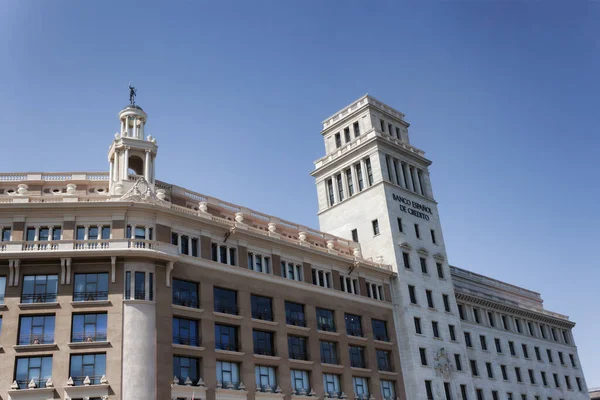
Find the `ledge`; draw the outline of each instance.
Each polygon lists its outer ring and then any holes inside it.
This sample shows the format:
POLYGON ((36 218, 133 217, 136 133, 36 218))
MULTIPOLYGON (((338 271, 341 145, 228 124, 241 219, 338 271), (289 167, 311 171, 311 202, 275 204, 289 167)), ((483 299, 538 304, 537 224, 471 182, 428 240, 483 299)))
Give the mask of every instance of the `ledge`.
POLYGON ((18 389, 16 390, 12 389, 7 392, 10 399, 33 400, 45 400, 49 398, 53 398, 55 388, 47 388, 25 389, 18 389))
POLYGON ((191 307, 183 306, 181 305, 171 304, 171 307, 174 309, 193 312, 202 313, 204 312, 204 309, 191 307))
POLYGON ((366 368, 354 367, 350 367, 351 370, 354 371, 358 372, 371 373, 372 371, 372 369, 366 368))
POLYGON ((283 399, 284 395, 283 393, 267 392, 262 392, 258 391, 256 392, 255 393, 255 400, 266 399, 283 399))
POLYGON ((71 301, 70 303, 73 308, 86 307, 108 306, 112 305, 112 303, 108 300, 96 300, 94 301, 77 301, 79 302, 71 301))
POLYGON ((64 388, 65 394, 65 398, 69 397, 70 398, 102 397, 109 395, 109 384, 97 384, 99 385, 65 386, 64 388))
POLYGON ((59 303, 57 302, 49 302, 45 303, 19 303, 18 305, 20 309, 38 309, 51 308, 55 308, 59 307, 59 303))
POLYGON ((220 354, 236 355, 240 356, 244 356, 246 354, 243 352, 233 351, 218 349, 214 349, 215 353, 220 354))
POLYGON ((314 361, 305 360, 291 359, 291 358, 287 360, 292 363, 296 363, 308 365, 313 365, 314 363, 314 361))
POLYGON ((155 305, 157 301, 151 300, 132 299, 124 299, 123 302, 125 304, 150 304, 155 305))
POLYGON ((258 319, 252 318, 252 322, 255 323, 259 323, 268 325, 275 326, 279 324, 278 322, 265 320, 258 319))
POLYGON ((243 319, 243 316, 239 315, 224 313, 214 311, 213 314, 215 316, 229 318, 239 320, 243 319))
POLYGON ((366 337, 355 336, 351 335, 347 335, 347 338, 351 340, 364 341, 368 341, 368 338, 366 337))
POLYGON ((16 352, 29 351, 36 351, 53 350, 57 350, 59 346, 55 343, 50 343, 52 344, 42 344, 20 345, 14 345, 13 348, 14 348, 16 352))
POLYGON ((309 331, 312 330, 308 327, 298 326, 294 325, 286 324, 286 327, 290 329, 296 329, 304 331, 309 331))
POLYGON ((195 351, 204 351, 205 349, 205 347, 199 346, 195 346, 178 344, 172 343, 172 347, 175 348, 186 350, 195 351))
POLYGON ((379 370, 379 374, 394 376, 397 376, 398 374, 398 372, 389 371, 385 371, 379 370))
POLYGON ((271 360, 277 360, 275 361, 281 360, 281 357, 277 356, 262 355, 258 354, 253 354, 253 355, 255 358, 271 360))
POLYGON ((192 395, 195 400, 197 399, 200 400, 206 400, 206 389, 204 386, 180 385, 171 385, 171 398, 175 398, 175 399, 179 398, 192 399, 192 395))
POLYGON ((390 341, 375 340, 375 339, 372 341, 376 344, 383 345, 393 345, 394 343, 390 341))
POLYGON ((229 389, 223 388, 215 388, 215 396, 216 400, 233 400, 246 399, 247 397, 248 391, 244 390, 229 389))
POLYGON ((317 330, 317 333, 326 335, 335 336, 337 336, 336 337, 341 335, 341 333, 337 332, 325 331, 321 330, 317 330))
POLYGON ((320 398, 315 396, 301 395, 296 394, 292 394, 291 396, 291 400, 319 400, 320 398))
POLYGON ((67 345, 71 348, 91 348, 104 347, 108 347, 110 346, 110 342, 106 341, 97 341, 93 342, 71 342, 67 345))
POLYGON ((7 308, 6 304, 0 304, 0 311, 5 310, 7 308))
POLYGON ((323 367, 328 367, 340 369, 344 369, 345 367, 344 365, 334 364, 324 363, 319 364, 323 367))

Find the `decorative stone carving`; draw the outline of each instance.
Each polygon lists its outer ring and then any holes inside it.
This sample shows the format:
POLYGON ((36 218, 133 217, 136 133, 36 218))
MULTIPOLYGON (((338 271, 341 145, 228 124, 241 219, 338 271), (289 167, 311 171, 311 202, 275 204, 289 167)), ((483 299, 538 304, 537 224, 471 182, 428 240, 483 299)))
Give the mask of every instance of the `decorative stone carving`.
POLYGON ((233 389, 235 388, 234 384, 230 381, 231 382, 227 382, 226 388, 229 389, 233 389))
POLYGON ((244 217, 243 213, 241 212, 236 212, 235 215, 235 221, 238 223, 243 223, 244 217))
POLYGON ((217 381, 216 388, 222 388, 222 383, 221 381, 217 381))
POLYGON ((297 393, 295 389, 293 387, 291 393, 292 395, 296 395, 297 393))
POLYGON ((72 377, 69 377, 66 384, 69 388, 70 387, 74 386, 74 383, 72 377))
POLYGON ((301 230, 298 234, 299 240, 303 242, 304 240, 305 242, 307 235, 306 237, 306 232, 302 231, 301 230))
POLYGON ((119 195, 119 196, 123 195, 124 189, 124 187, 122 183, 116 183, 115 186, 115 195, 119 195))
POLYGON ((191 386, 193 382, 192 381, 189 376, 185 379, 184 384, 184 385, 189 386, 191 386))
POLYGON ((91 384, 91 380, 90 380, 89 376, 86 376, 84 380, 83 381, 83 385, 85 386, 89 386, 91 384))
POLYGON ((67 184, 67 191, 66 189, 67 195, 72 195, 76 194, 76 185, 71 183, 69 184, 67 184))
POLYGON ((172 382, 173 385, 179 385, 179 381, 180 382, 178 378, 176 377, 178 376, 174 376, 172 382))
POLYGON ((306 390, 303 388, 301 388, 298 394, 302 396, 306 395, 306 390))
POLYGON ((273 391, 270 385, 267 385, 265 388, 265 393, 272 393, 273 391))
POLYGON ((309 393, 307 394, 312 397, 316 396, 316 391, 315 393, 314 389, 311 389, 309 393))
POLYGON ((376 258, 376 262, 381 265, 382 263, 383 265, 383 260, 384 260, 383 256, 379 255, 381 256, 377 256, 376 258))
POLYGON ((341 392, 339 396, 340 399, 346 399, 347 397, 345 393, 343 392, 341 392))
POLYGON ((156 192, 156 197, 160 200, 165 200, 166 197, 166 193, 164 189, 157 189, 156 192))
POLYGON ((208 209, 208 203, 204 201, 200 201, 202 202, 199 202, 199 211, 204 212, 202 213, 207 213, 208 209))
POLYGON ((100 384, 108 384, 108 381, 106 375, 102 375, 101 379, 100 380, 100 384))
POLYGON ((197 386, 199 386, 204 387, 205 385, 205 383, 202 378, 199 378, 198 382, 197 380, 197 386))
POLYGON ((28 185, 24 184, 19 184, 18 186, 17 193, 20 195, 24 195, 28 194, 28 185))
POLYGON ((446 348, 441 347, 436 353, 434 357, 435 363, 434 368, 437 372, 441 374, 444 379, 448 380, 452 375, 454 371, 454 368, 445 349, 446 348))
POLYGON ((327 248, 330 250, 334 250, 335 245, 335 241, 333 240, 327 240, 327 248))
POLYGON ((54 387, 51 377, 46 381, 46 386, 47 388, 51 388, 54 387))
POLYGON ((33 389, 37 387, 37 386, 34 380, 32 378, 28 385, 29 390, 30 389, 33 389))
POLYGON ((157 204, 162 204, 166 201, 159 199, 149 183, 142 177, 139 177, 134 184, 126 193, 121 196, 120 200, 129 200, 157 204))
POLYGON ((244 382, 240 382, 238 386, 238 390, 242 390, 240 391, 246 390, 246 388, 244 384, 242 383, 244 382))
POLYGON ((274 233, 276 232, 276 229, 277 225, 275 223, 271 222, 269 223, 268 224, 268 228, 269 232, 274 233))
POLYGON ((356 257, 361 257, 361 251, 359 247, 354 247, 353 250, 353 255, 356 257))
POLYGON ((16 380, 14 380, 13 383, 12 383, 10 388, 13 390, 15 390, 19 389, 19 388, 18 384, 16 380))

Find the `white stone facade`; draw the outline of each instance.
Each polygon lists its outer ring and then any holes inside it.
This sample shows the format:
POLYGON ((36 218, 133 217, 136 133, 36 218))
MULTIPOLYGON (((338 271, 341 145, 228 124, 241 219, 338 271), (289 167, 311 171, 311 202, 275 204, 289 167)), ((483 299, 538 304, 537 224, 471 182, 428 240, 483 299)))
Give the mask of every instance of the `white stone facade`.
POLYGON ((315 161, 315 176, 318 196, 320 229, 350 239, 357 234, 363 257, 392 265, 398 276, 392 289, 399 346, 407 398, 412 400, 443 399, 520 399, 585 399, 587 395, 584 378, 570 331, 573 325, 567 317, 542 310, 541 300, 529 291, 486 278, 475 279, 448 264, 440 220, 427 169, 431 162, 424 157, 424 153, 409 144, 408 127, 403 114, 371 97, 367 94, 324 121, 323 134, 327 156, 315 161), (507 302, 511 304, 510 318, 529 309, 529 321, 537 323, 546 320, 547 325, 566 330, 570 343, 549 341, 461 320, 458 312, 457 298, 466 306, 476 299, 488 305, 484 310, 504 310, 507 302), (520 354, 522 342, 531 347, 529 359, 507 355, 509 340, 514 342, 520 354), (494 338, 499 338, 506 349, 504 354, 496 354, 494 338), (509 370, 509 380, 502 380, 500 366, 504 362, 509 370), (469 360, 477 360, 479 377, 473 376, 469 360), (486 335, 488 351, 481 351, 479 335, 486 335), (555 356, 554 364, 546 362, 546 349, 551 349, 555 356), (473 348, 466 348, 464 332, 470 332, 473 348), (542 361, 535 360, 535 346, 543 349, 542 361), (522 383, 516 383, 514 366, 520 367, 522 383), (486 361, 492 364, 493 379, 487 379, 486 361), (529 384, 529 369, 534 369, 536 384, 529 384), (568 366, 558 364, 558 350, 562 353, 568 366), (548 386, 541 384, 541 370, 546 371, 548 386), (409 286, 414 287, 417 305, 411 299, 409 286), (415 317, 420 320, 421 334, 416 333, 415 317), (420 349, 424 349, 427 365, 422 365, 420 349), (433 322, 437 322, 438 338, 433 335, 433 322), (370 161, 372 180, 364 167, 370 161), (429 307, 427 291, 431 293, 433 307, 429 307), (554 372, 560 379, 558 389, 554 382, 554 372), (405 266, 405 253, 409 257, 410 269, 405 266), (574 355, 575 367, 570 365, 569 355, 574 355), (569 376, 571 391, 567 387, 565 376, 569 376), (431 390, 428 394, 425 381, 430 381, 431 390), (454 329, 455 341, 450 338, 450 329, 454 329), (457 368, 456 356, 460 358, 461 369, 457 368), (458 284, 455 277, 462 274, 463 278, 458 284), (364 184, 361 191, 358 183, 361 178, 364 184), (355 136, 356 127, 361 129, 355 136))

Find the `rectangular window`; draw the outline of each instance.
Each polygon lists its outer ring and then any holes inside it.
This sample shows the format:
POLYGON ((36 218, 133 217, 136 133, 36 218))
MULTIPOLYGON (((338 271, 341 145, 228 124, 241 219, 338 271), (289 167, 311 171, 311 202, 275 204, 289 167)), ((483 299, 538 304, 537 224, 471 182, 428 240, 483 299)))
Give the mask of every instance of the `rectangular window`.
POLYGON ((338 198, 340 202, 344 200, 344 189, 342 181, 342 174, 338 174, 336 175, 336 179, 338 194, 338 198))
POLYGON ((323 380, 325 393, 331 398, 337 398, 341 394, 340 381, 340 376, 336 374, 331 374, 323 373, 323 380))
POLYGON ((90 273, 86 274, 74 274, 73 301, 77 302, 84 301, 97 301, 108 300, 108 273, 90 273))
POLYGON ((541 358, 541 356, 539 347, 535 346, 534 349, 537 361, 542 361, 541 358))
POLYGON ((425 258, 421 257, 420 258, 420 263, 422 271, 422 273, 427 274, 428 274, 427 263, 425 258))
POLYGON ((470 364, 471 370, 473 376, 479 376, 476 360, 470 360, 470 364))
POLYGON ((292 302, 288 301, 285 301, 286 324, 296 326, 302 326, 302 327, 306 326, 306 323, 304 309, 304 305, 302 304, 292 302))
POLYGON ((531 369, 528 370, 528 371, 530 383, 533 384, 537 383, 535 382, 535 378, 534 371, 531 369))
POLYGON ((520 320, 515 318, 515 325, 518 333, 521 333, 521 327, 520 320))
POLYGON ((480 324, 480 318, 479 309, 477 308, 473 308, 473 312, 474 320, 477 324, 480 324))
POLYGON ((329 200, 329 205, 332 206, 335 204, 335 200, 334 193, 333 183, 332 179, 328 179, 327 182, 327 189, 329 200))
POLYGON ((492 364, 488 362, 486 362, 486 369, 488 377, 488 378, 493 379, 494 377, 493 373, 492 364))
POLYGON ((271 257, 256 253, 252 252, 248 252, 248 269, 258 272, 269 274, 272 274, 271 267, 271 257))
POLYGON ((561 365, 565 365, 563 355, 563 353, 559 351, 558 353, 559 361, 561 365))
POLYGON ((528 326, 529 334, 531 336, 535 336, 535 331, 532 323, 531 322, 527 322, 528 326))
POLYGON ((145 272, 135 272, 134 277, 134 298, 137 300, 145 300, 145 293, 146 295, 145 286, 145 272))
POLYGON ((480 341, 482 350, 487 351, 487 344, 486 337, 484 335, 480 335, 480 341))
POLYGON ((435 308, 434 302, 433 299, 432 291, 430 290, 426 290, 426 296, 429 309, 430 308, 435 308))
POLYGON ((237 292, 233 290, 230 290, 217 287, 214 287, 213 291, 214 303, 214 311, 217 312, 235 315, 239 314, 238 313, 237 300, 237 292))
POLYGON ((437 269, 438 278, 443 279, 444 279, 444 269, 442 267, 442 263, 436 263, 437 269))
POLYGON ((341 141, 341 137, 340 133, 336 133, 334 137, 335 137, 335 142, 336 148, 340 148, 342 144, 341 141))
POLYGON ((330 364, 337 365, 338 363, 336 343, 328 341, 320 341, 320 348, 321 362, 326 364, 330 364))
POLYGON ((173 376, 177 377, 182 384, 185 380, 189 378, 192 382, 196 383, 200 377, 199 373, 200 371, 200 363, 198 358, 187 357, 181 356, 173 356, 173 376))
POLYGON ((388 122, 388 133, 391 135, 393 135, 393 129, 392 124, 389 124, 388 122))
POLYGON ((420 233, 419 225, 418 224, 414 224, 414 226, 416 238, 420 239, 421 238, 420 233))
POLYGON ((420 334, 422 334, 421 323, 421 322, 420 318, 416 317, 414 317, 415 333, 420 334))
POLYGON ((398 228, 399 232, 405 232, 403 231, 402 218, 398 217, 397 220, 398 228))
POLYGON ((231 383, 235 388, 240 383, 239 364, 237 363, 222 361, 216 361, 216 376, 218 381, 221 382, 223 387, 228 387, 231 383))
POLYGON ((548 386, 546 375, 547 374, 543 371, 541 371, 540 374, 541 374, 542 382, 544 386, 548 386))
POLYGON ((281 266, 282 276, 288 279, 294 280, 302 282, 303 280, 303 268, 301 264, 291 262, 281 261, 281 266))
POLYGON ((498 353, 502 353, 502 351, 501 342, 499 338, 495 338, 494 341, 495 341, 495 345, 497 352, 498 353))
POLYGON ((0 241, 5 242, 6 242, 10 241, 11 235, 11 228, 0 228, 0 241))
POLYGON ((377 362, 379 371, 385 371, 392 372, 393 370, 392 364, 391 361, 391 354, 389 351, 383 350, 376 350, 377 362))
POLYGON ((173 344, 177 344, 191 346, 200 346, 199 333, 199 324, 197 320, 185 319, 186 318, 173 317, 172 324, 173 344))
POLYGON ((460 354, 454 354, 455 366, 457 371, 462 371, 462 366, 460 354))
POLYGON ((579 377, 574 378, 576 379, 576 383, 579 391, 583 391, 581 380, 579 377))
POLYGON ((553 359, 551 350, 549 349, 547 349, 547 357, 549 362, 552 363, 553 363, 553 359))
POLYGON ((359 241, 358 236, 358 234, 357 229, 353 229, 351 232, 352 239, 354 242, 358 242, 359 241))
POLYGON ((508 342, 509 345, 509 349, 511 356, 516 356, 516 352, 514 347, 514 343, 511 341, 508 342))
POLYGON ((506 315, 502 315, 501 319, 502 321, 503 329, 508 330, 509 330, 509 326, 508 319, 506 315))
POLYGON ((466 347, 472 347, 471 337, 469 332, 464 332, 465 340, 466 347))
POLYGON ((321 308, 316 308, 317 322, 317 326, 318 330, 329 332, 335 332, 336 330, 334 317, 334 313, 333 311, 321 308))
POLYGON ((149 301, 153 301, 154 299, 154 275, 151 271, 149 274, 149 290, 148 288, 149 296, 149 301))
POLYGON ((449 296, 445 294, 442 294, 443 298, 444 308, 446 312, 450 312, 451 311, 450 309, 449 296))
POLYGON ((507 370, 505 365, 501 365, 501 370, 503 378, 503 380, 508 381, 508 379, 507 370))
POLYGON ((484 400, 483 389, 476 389, 476 392, 477 400, 484 400))
POLYGON ((340 285, 341 291, 352 294, 359 294, 359 287, 358 279, 356 278, 352 278, 344 276, 340 276, 340 285))
POLYGON ((516 378, 518 383, 522 382, 521 374, 520 373, 520 369, 519 367, 515 367, 515 372, 516 378))
POLYGON ((23 279, 23 286, 21 298, 21 303, 52 303, 57 301, 58 275, 26 275, 23 279))
POLYGON ((489 323, 491 327, 495 327, 495 321, 494 316, 492 312, 488 312, 488 317, 489 323))
POLYGON ((366 158, 364 162, 365 162, 365 167, 367 172, 368 184, 370 186, 374 185, 373 184, 373 175, 370 158, 366 158))
POLYGON ((253 329, 254 354, 260 355, 275 356, 274 341, 274 333, 269 331, 265 331, 253 329))
POLYGON ((252 318, 255 319, 269 321, 273 321, 272 303, 272 299, 268 297, 261 296, 255 295, 251 295, 251 304, 252 318))
POLYGON ((351 138, 350 137, 350 131, 349 127, 346 127, 344 130, 344 135, 345 143, 346 143, 350 142, 351 138))
POLYGON ((417 304, 416 294, 415 291, 415 287, 411 285, 408 285, 409 293, 410 300, 411 304, 417 304))
POLYGON ((366 364, 364 351, 364 347, 358 346, 349 346, 349 354, 351 367, 358 368, 366 368, 366 364))
POLYGON ((308 360, 307 342, 307 338, 305 337, 289 335, 288 338, 288 344, 289 358, 299 360, 308 360))
POLYGON ((385 380, 381 379, 383 380, 380 380, 381 386, 381 391, 383 399, 384 400, 395 400, 396 397, 395 392, 395 386, 393 381, 385 380))
POLYGON ((380 119, 380 127, 382 132, 385 132, 385 123, 384 121, 380 119))
POLYGON ((436 239, 435 231, 432 229, 430 230, 432 242, 433 244, 437 244, 436 239))
POLYGON ((567 331, 563 330, 562 333, 564 343, 569 344, 570 344, 568 333, 567 331))
POLYGON ((70 358, 70 373, 69 377, 72 378, 74 386, 80 386, 84 385, 84 380, 89 377, 90 385, 99 385, 102 377, 106 374, 106 353, 99 353, 97 354, 73 354, 70 358))
POLYGON ((19 326, 18 345, 33 345, 50 344, 54 343, 55 319, 55 315, 42 315, 38 316, 21 316, 19 322, 19 326))
POLYGON ((404 266, 406 269, 410 269, 411 268, 410 263, 410 258, 408 253, 404 252, 403 253, 403 262, 404 266))
POLYGON ((433 334, 435 338, 440 338, 440 336, 438 326, 438 322, 436 321, 432 321, 432 326, 433 334))
POLYGON ((398 160, 394 158, 393 161, 393 167, 395 178, 395 183, 400 186, 401 185, 401 181, 399 173, 399 162, 398 160))
POLYGON ((419 348, 419 352, 421 361, 421 365, 426 366, 428 365, 427 354, 426 349, 424 348, 419 348))
POLYGON ((372 319, 372 327, 374 340, 389 342, 389 338, 387 330, 387 325, 385 321, 376 319, 372 319))
POLYGON ((529 358, 528 349, 526 344, 522 344, 522 349, 524 357, 525 359, 529 358))
POLYGON ((198 284, 195 282, 191 282, 173 278, 172 283, 172 304, 186 307, 195 308, 199 308, 199 297, 198 284))
POLYGON ((234 326, 225 325, 219 324, 215 324, 215 348, 220 350, 235 351, 239 351, 238 332, 238 328, 234 326))
POLYGON ((427 400, 434 400, 432 386, 432 382, 429 380, 425 380, 425 386, 426 390, 427 400))
POLYGON ((309 375, 309 371, 290 369, 291 377, 291 383, 293 391, 294 391, 300 395, 305 395, 309 393, 311 388, 310 384, 309 375))
POLYGON ((353 126, 354 136, 356 137, 360 136, 360 129, 359 122, 354 122, 353 126))
POLYGON ((492 392, 492 400, 499 400, 499 396, 498 391, 494 390, 492 392))
POLYGON ((449 330, 450 340, 452 341, 456 341, 455 326, 453 325, 449 325, 449 330))
POLYGON ((332 281, 331 272, 316 269, 312 269, 313 284, 319 286, 327 288, 332 288, 332 281))
MULTIPOLYGON (((573 368, 577 368, 576 367, 575 359, 573 354, 569 354, 570 361, 573 368)), ((538 348, 538 352, 539 354, 539 350, 538 348)), ((0 283, 1 285, 1 281, 0 283)))
POLYGON ((468 400, 467 392, 467 388, 466 384, 461 384, 460 387, 461 392, 462 400, 468 400))
POLYGON ((125 286, 125 299, 131 299, 131 271, 126 271, 125 286))
POLYGON ((555 373, 554 372, 553 377, 555 385, 556 388, 560 388, 560 383, 558 377, 559 376, 555 373))
POLYGON ((393 183, 392 164, 391 157, 388 155, 385 156, 387 172, 388 180, 393 183))
POLYGON ((44 356, 42 357, 29 357, 17 358, 15 368, 14 379, 20 389, 27 389, 29 383, 33 380, 37 388, 44 388, 48 379, 51 378, 52 372, 52 356, 44 356))
POLYGON ((71 342, 78 343, 103 342, 107 342, 107 313, 88 313, 86 314, 73 314, 72 319, 71 338, 71 342))
POLYGON ((357 178, 358 186, 358 190, 361 191, 364 189, 364 184, 362 172, 362 168, 360 163, 356 163, 358 164, 355 164, 355 170, 357 178))
POLYGON ((378 220, 376 219, 372 221, 372 225, 373 233, 374 236, 379 235, 380 231, 379 230, 378 220))
POLYGON ((352 171, 349 167, 345 172, 346 175, 346 179, 348 187, 348 195, 351 196, 354 194, 354 187, 352 175, 352 171))
POLYGON ((362 329, 361 318, 360 316, 346 313, 344 316, 346 328, 346 333, 351 336, 363 337, 363 333, 362 329))

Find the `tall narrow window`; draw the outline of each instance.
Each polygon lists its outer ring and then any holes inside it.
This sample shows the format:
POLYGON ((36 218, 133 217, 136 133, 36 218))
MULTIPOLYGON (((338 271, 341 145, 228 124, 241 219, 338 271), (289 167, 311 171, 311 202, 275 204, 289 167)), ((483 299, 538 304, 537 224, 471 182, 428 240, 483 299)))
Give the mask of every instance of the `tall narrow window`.
POLYGON ((426 366, 428 365, 427 355, 426 350, 425 348, 419 348, 420 359, 421 361, 421 365, 426 366))
POLYGON ((440 338, 439 330, 438 326, 438 322, 436 321, 432 321, 432 325, 433 335, 435 338, 440 338))
POLYGON ((135 284, 134 298, 137 300, 145 300, 145 273, 143 272, 135 272, 135 279, 134 286, 135 284))
POLYGON ((385 132, 385 124, 384 120, 380 119, 380 127, 382 132, 385 132))
POLYGON ((437 244, 436 239, 435 230, 431 229, 430 231, 431 235, 432 243, 437 244))
POLYGON ((419 226, 418 224, 414 224, 415 232, 416 237, 419 239, 421 238, 420 233, 419 226))
POLYGON ((380 234, 379 229, 378 220, 376 219, 372 221, 373 235, 375 236, 380 234))
POLYGON ((427 274, 428 274, 427 263, 425 258, 421 257, 420 258, 420 263, 422 271, 422 273, 427 274))
POLYGON ((455 355, 454 353, 455 366, 457 371, 462 371, 462 367, 461 358, 460 354, 456 353, 455 355))
POLYGON ((407 269, 411 269, 410 262, 409 254, 405 252, 403 252, 403 259, 404 267, 407 269))
POLYGON ((410 301, 413 304, 417 304, 416 294, 415 291, 415 287, 411 285, 408 285, 410 301))
POLYGON ((357 178, 359 192, 363 190, 364 189, 364 185, 362 173, 362 168, 360 163, 356 163, 358 164, 355 164, 355 170, 357 178))
POLYGON ((359 241, 358 236, 358 234, 357 229, 353 229, 351 232, 352 239, 354 242, 358 242, 359 241))
POLYGON ((414 317, 415 333, 420 334, 422 334, 421 321, 421 319, 417 317, 414 317))
POLYGON ((462 400, 468 400, 467 391, 467 385, 465 384, 461 384, 460 387, 461 392, 462 400))
POLYGON ((340 133, 336 133, 335 136, 335 142, 336 148, 340 148, 342 144, 341 142, 341 138, 340 133))
POLYGON ((427 400, 434 400, 432 386, 432 382, 429 380, 425 380, 425 386, 426 390, 427 400))
POLYGON ((449 296, 445 294, 442 294, 443 298, 444 308, 446 312, 450 312, 451 311, 450 309, 449 296))
POLYGON ((400 141, 401 139, 401 131, 399 127, 396 127, 396 136, 400 141))
POLYGON ((391 163, 391 159, 389 155, 386 155, 385 160, 386 158, 386 164, 388 179, 391 182, 393 182, 392 168, 391 163))
POLYGON ((398 160, 394 158, 393 161, 393 166, 395 178, 395 183, 400 186, 401 186, 401 181, 399 173, 399 162, 398 160))
POLYGON ((398 217, 397 219, 398 227, 399 232, 403 232, 402 218, 398 217))
POLYGON ((340 202, 344 200, 344 189, 342 179, 342 174, 337 174, 336 179, 338 194, 339 198, 338 196, 340 202))
POLYGON ((329 205, 331 206, 335 204, 334 191, 333 187, 333 183, 332 179, 328 179, 327 182, 327 188, 329 200, 329 205))
POLYGON ((359 122, 354 122, 353 126, 354 136, 356 137, 360 136, 360 129, 359 122))
POLYGON ((393 135, 393 128, 392 124, 389 124, 388 122, 388 133, 391 135, 393 135))
POLYGON ((430 290, 426 290, 426 296, 429 309, 430 308, 435 308, 434 302, 433 299, 432 291, 430 290))
POLYGON ((131 271, 126 271, 125 288, 125 299, 131 299, 131 271))
POLYGON ((367 171, 368 183, 369 186, 373 185, 373 175, 370 158, 366 158, 364 162, 365 162, 365 166, 367 171))
POLYGON ((347 168, 345 172, 346 176, 346 180, 348 185, 348 195, 351 196, 354 194, 354 187, 351 168, 347 168))
POLYGON ((351 138, 350 135, 350 131, 349 127, 346 127, 344 130, 344 135, 345 143, 346 143, 350 142, 351 138))

